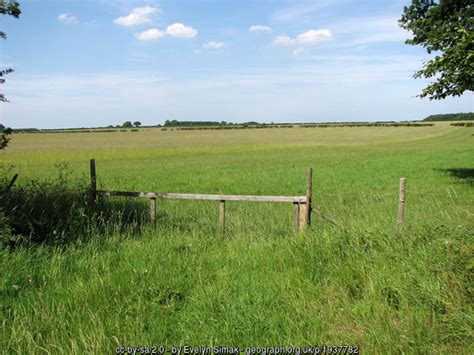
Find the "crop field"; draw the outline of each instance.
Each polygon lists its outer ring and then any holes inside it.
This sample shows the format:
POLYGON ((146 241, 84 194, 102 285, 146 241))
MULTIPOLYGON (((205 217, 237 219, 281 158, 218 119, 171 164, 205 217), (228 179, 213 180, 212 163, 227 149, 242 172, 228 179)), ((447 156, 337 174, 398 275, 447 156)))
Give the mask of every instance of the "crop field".
POLYGON ((20 174, 12 190, 1 197, 0 206, 14 230, 3 231, 0 264, 0 348, 7 353, 107 353, 120 346, 237 346, 244 350, 252 346, 290 346, 345 345, 358 346, 361 353, 472 353, 473 349, 474 129, 438 123, 431 127, 375 127, 291 128, 185 131, 144 128, 137 132, 87 133, 15 133, 8 148, 0 153, 3 186, 16 173, 20 174), (122 198, 109 198, 92 207, 88 198, 89 162, 93 157, 96 161, 98 189, 112 190, 261 195, 305 195, 306 168, 314 168, 312 225, 303 233, 292 232, 292 204, 229 202, 226 207, 226 235, 218 234, 218 203, 210 201, 184 201, 158 200, 155 224, 148 219, 147 201, 122 198), (398 189, 401 176, 407 179, 405 223, 397 229, 398 189))

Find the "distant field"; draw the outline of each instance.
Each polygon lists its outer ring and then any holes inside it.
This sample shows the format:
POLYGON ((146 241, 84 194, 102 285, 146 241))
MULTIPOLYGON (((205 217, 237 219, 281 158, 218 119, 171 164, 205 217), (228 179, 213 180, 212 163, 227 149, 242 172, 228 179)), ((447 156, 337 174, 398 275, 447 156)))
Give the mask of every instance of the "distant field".
POLYGON ((138 154, 151 150, 170 148, 185 148, 260 145, 276 144, 281 145, 332 145, 370 143, 378 143, 388 141, 401 141, 424 138, 446 133, 449 126, 439 122, 433 127, 414 128, 396 127, 365 127, 357 128, 353 127, 331 128, 279 128, 267 129, 182 131, 169 128, 165 131, 160 128, 144 128, 134 132, 128 131, 103 134, 99 133, 36 133, 32 134, 24 133, 13 135, 14 140, 5 155, 7 159, 12 155, 20 154, 23 152, 29 155, 34 152, 43 154, 44 152, 53 153, 58 151, 63 154, 81 152, 114 153, 126 151, 134 151, 138 154), (37 142, 43 142, 39 147, 37 142))
MULTIPOLYGON (((120 215, 115 221, 70 217, 78 225, 77 232, 70 232, 71 246, 0 249, 0 348, 10 352, 106 352, 120 345, 173 345, 304 346, 321 344, 356 345, 365 353, 429 353, 472 352, 474 199, 474 128, 449 126, 446 122, 431 127, 291 128, 234 130, 174 131, 151 128, 132 132, 100 133, 15 133, 7 150, 0 153, 0 160, 5 177, 19 172, 18 188, 30 186, 31 178, 43 183, 60 180, 71 189, 85 189, 89 182, 89 159, 96 158, 98 188, 143 191, 280 195, 304 195, 306 167, 314 168, 314 206, 338 226, 315 214, 311 228, 301 236, 291 231, 292 206, 229 202, 227 213, 228 231, 223 239, 216 233, 218 205, 210 202, 158 201, 157 227, 142 218, 124 227, 120 215), (406 225, 399 233, 395 227, 399 177, 407 177, 406 225)), ((129 202, 146 209, 146 203, 114 199, 118 206, 130 207, 129 202)), ((76 216, 80 201, 64 212, 65 217, 76 216)), ((46 215, 55 209, 55 205, 45 205, 46 215)))

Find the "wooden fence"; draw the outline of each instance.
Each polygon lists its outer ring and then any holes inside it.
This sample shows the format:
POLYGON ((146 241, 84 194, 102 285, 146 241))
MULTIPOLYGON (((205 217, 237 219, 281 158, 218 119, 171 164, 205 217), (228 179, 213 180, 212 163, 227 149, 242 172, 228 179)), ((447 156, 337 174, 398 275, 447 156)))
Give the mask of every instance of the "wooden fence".
POLYGON ((225 231, 225 207, 226 201, 264 202, 285 203, 293 203, 293 227, 294 231, 303 231, 311 222, 311 213, 312 209, 311 205, 312 195, 312 168, 307 168, 306 187, 306 195, 302 196, 272 196, 250 195, 231 195, 199 194, 168 193, 160 192, 139 192, 119 191, 97 190, 97 182, 95 164, 95 160, 91 158, 90 163, 91 189, 91 199, 95 202, 98 196, 121 196, 128 197, 145 198, 149 200, 150 219, 154 221, 156 218, 156 199, 198 200, 219 201, 219 230, 222 235, 225 231))

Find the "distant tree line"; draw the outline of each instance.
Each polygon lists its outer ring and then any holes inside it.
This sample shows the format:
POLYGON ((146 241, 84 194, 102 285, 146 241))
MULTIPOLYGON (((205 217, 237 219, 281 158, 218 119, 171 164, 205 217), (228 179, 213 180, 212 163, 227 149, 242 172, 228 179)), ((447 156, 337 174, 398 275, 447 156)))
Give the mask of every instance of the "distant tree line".
POLYGON ((461 113, 441 114, 431 115, 422 120, 424 121, 453 121, 470 120, 474 120, 474 115, 473 111, 468 113, 461 113))
POLYGON ((138 128, 139 127, 141 126, 141 122, 140 121, 136 121, 132 123, 131 121, 127 121, 123 123, 121 127, 126 128, 130 128, 134 126, 138 128))
POLYGON ((254 121, 245 122, 241 123, 235 123, 223 121, 186 121, 170 120, 166 120, 163 127, 195 127, 218 126, 226 126, 241 125, 245 125, 249 126, 250 125, 254 126, 261 125, 266 125, 265 123, 261 123, 254 121))
MULTIPOLYGON (((251 129, 274 128, 292 128, 296 127, 307 128, 320 128, 343 127, 427 127, 435 125, 431 123, 399 122, 401 123, 393 122, 344 122, 340 123, 296 124, 293 125, 289 124, 259 124, 255 125, 241 124, 237 124, 230 126, 215 126, 217 125, 209 126, 174 127, 177 130, 220 130, 243 129, 251 129)), ((162 128, 162 130, 167 130, 167 128, 162 128)))
MULTIPOLYGON (((246 129, 253 129, 274 128, 293 128, 295 125, 281 124, 275 125, 259 124, 255 125, 241 124, 232 124, 234 125, 206 126, 192 126, 176 127, 176 130, 223 130, 246 129)), ((167 130, 166 127, 161 130, 167 130)), ((170 129, 173 130, 173 128, 170 129)))
POLYGON ((224 121, 219 122, 217 121, 186 121, 170 120, 166 120, 164 124, 165 127, 172 127, 193 126, 218 126, 231 124, 232 126, 232 123, 228 123, 224 121))
POLYGON ((458 122, 456 123, 452 123, 449 125, 453 126, 470 127, 474 127, 474 122, 458 122))
POLYGON ((373 122, 375 123, 365 122, 352 123, 340 123, 318 124, 308 124, 300 125, 300 127, 305 128, 320 128, 343 127, 424 127, 435 126, 431 123, 420 123, 404 122, 400 123, 386 122, 373 122))

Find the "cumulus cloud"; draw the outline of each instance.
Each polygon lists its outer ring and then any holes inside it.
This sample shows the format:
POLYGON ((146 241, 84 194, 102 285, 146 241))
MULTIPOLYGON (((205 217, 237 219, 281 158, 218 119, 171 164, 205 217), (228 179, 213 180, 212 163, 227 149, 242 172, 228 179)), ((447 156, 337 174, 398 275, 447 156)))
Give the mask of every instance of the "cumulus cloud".
POLYGON ((261 33, 262 32, 271 32, 271 28, 267 26, 261 25, 253 25, 249 27, 248 31, 253 32, 261 33))
POLYGON ((155 28, 153 28, 142 32, 136 33, 135 36, 138 40, 143 41, 156 40, 166 35, 167 34, 163 31, 159 30, 155 28))
POLYGON ((320 29, 316 30, 312 29, 308 31, 300 34, 299 34, 294 38, 292 38, 287 35, 281 35, 275 38, 272 43, 275 46, 282 46, 305 45, 313 45, 318 43, 324 41, 330 40, 333 36, 330 30, 326 29, 320 29))
POLYGON ((64 13, 62 14, 61 14, 56 18, 60 21, 67 24, 73 24, 78 22, 76 17, 69 13, 64 13))
MULTIPOLYGON (((160 30, 156 28, 152 28, 141 32, 135 33, 136 38, 141 41, 145 41, 156 40, 168 35, 173 37, 180 38, 194 38, 197 34, 197 30, 189 26, 186 26, 180 23, 175 23, 175 24, 168 26, 165 31, 160 30)), ((205 44, 210 46, 205 48, 219 49, 223 46, 223 42, 214 42, 212 41, 205 44)))
POLYGON ((169 35, 178 38, 192 38, 196 36, 198 32, 197 31, 197 30, 189 26, 185 26, 184 24, 180 23, 175 23, 167 27, 166 32, 169 35))
POLYGON ((160 11, 160 9, 155 7, 145 6, 144 7, 140 7, 133 9, 131 13, 126 16, 119 17, 113 20, 113 23, 124 26, 130 26, 148 23, 151 22, 151 15, 156 13, 160 11))
POLYGON ((206 43, 201 46, 205 49, 222 49, 224 47, 224 43, 222 42, 211 41, 206 43))
POLYGON ((330 30, 326 29, 322 29, 316 30, 312 29, 304 33, 297 35, 296 40, 297 44, 314 44, 323 41, 331 39, 333 35, 332 34, 330 30))
POLYGON ((296 40, 292 38, 287 35, 280 35, 275 38, 272 43, 275 46, 290 46, 295 44, 296 42, 296 40))

